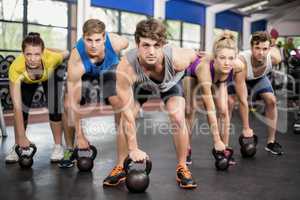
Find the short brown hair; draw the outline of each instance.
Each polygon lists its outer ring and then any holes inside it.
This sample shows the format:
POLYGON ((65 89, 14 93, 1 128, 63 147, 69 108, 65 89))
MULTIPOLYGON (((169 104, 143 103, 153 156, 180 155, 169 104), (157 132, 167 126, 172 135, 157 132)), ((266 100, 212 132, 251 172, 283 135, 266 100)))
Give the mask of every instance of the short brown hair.
POLYGON ((105 32, 105 24, 101 21, 97 19, 90 19, 86 21, 83 26, 83 35, 89 35, 97 33, 101 33, 105 32))
POLYGON ((166 44, 166 39, 167 37, 166 32, 166 28, 163 23, 158 20, 152 18, 152 19, 143 20, 141 21, 137 24, 135 34, 134 33, 136 43, 139 43, 141 37, 148 38, 154 40, 163 45, 166 44))
POLYGON ((264 42, 269 41, 271 45, 271 37, 269 33, 265 31, 258 31, 254 33, 253 32, 251 39, 251 46, 253 46, 259 44, 260 42, 264 42))

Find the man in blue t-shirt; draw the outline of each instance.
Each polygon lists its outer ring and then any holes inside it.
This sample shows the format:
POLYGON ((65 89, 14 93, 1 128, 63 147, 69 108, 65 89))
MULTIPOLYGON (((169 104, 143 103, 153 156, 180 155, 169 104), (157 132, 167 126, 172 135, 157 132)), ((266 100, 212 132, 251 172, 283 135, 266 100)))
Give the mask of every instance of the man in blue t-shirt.
MULTIPOLYGON (((119 54, 121 50, 127 48, 128 44, 128 40, 125 38, 115 34, 106 32, 104 23, 97 19, 88 19, 83 26, 83 36, 80 38, 71 52, 70 58, 68 62, 67 77, 67 95, 65 95, 65 110, 64 117, 65 138, 67 147, 64 158, 60 163, 60 167, 69 167, 73 166, 72 159, 71 161, 72 150, 75 146, 80 149, 89 149, 89 143, 84 134, 82 128, 80 121, 80 117, 83 113, 80 109, 80 105, 84 105, 91 95, 88 90, 94 85, 95 81, 100 91, 97 95, 97 100, 104 100, 112 106, 115 111, 118 107, 118 100, 116 94, 116 81, 115 70, 119 60, 118 54, 119 54), (76 144, 74 144, 74 137, 76 134, 76 144)), ((119 117, 117 113, 115 114, 117 124, 119 117)))

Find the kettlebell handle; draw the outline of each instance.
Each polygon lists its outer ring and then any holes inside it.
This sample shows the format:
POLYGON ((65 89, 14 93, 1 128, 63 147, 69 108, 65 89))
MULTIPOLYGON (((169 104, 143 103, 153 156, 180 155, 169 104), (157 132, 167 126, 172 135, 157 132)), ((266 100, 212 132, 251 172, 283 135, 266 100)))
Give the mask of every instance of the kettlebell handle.
MULTIPOLYGON (((254 142, 255 147, 256 146, 258 142, 258 138, 257 135, 254 134, 252 137, 254 142)), ((243 139, 245 138, 247 138, 242 135, 240 135, 239 139, 239 143, 241 146, 244 145, 243 139)))
POLYGON ((92 150, 92 154, 90 158, 93 160, 96 158, 97 154, 97 150, 95 146, 91 145, 90 144, 89 149, 85 150, 87 149, 80 149, 77 147, 75 148, 73 153, 72 155, 74 159, 78 159, 79 155, 78 157, 78 151, 88 151, 92 150))
MULTIPOLYGON (((127 157, 124 161, 124 162, 123 166, 126 173, 127 175, 129 171, 129 168, 130 164, 134 161, 128 156, 127 157)), ((152 167, 152 163, 150 159, 147 159, 143 161, 146 161, 146 167, 144 171, 145 171, 147 175, 149 175, 151 171, 152 167)))
MULTIPOLYGON (((24 148, 22 148, 17 144, 15 147, 15 152, 17 153, 18 157, 21 157, 22 156, 22 152, 24 148)), ((35 154, 37 150, 36 146, 34 146, 36 145, 31 143, 29 146, 29 148, 32 148, 33 149, 30 155, 29 156, 29 157, 33 157, 35 154)))

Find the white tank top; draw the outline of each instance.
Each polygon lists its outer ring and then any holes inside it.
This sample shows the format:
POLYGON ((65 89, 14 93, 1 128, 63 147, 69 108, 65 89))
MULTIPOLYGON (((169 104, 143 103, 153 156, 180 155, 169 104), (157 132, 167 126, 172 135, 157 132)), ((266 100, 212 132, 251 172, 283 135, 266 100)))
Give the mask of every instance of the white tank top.
POLYGON ((253 80, 258 79, 264 76, 270 72, 271 72, 272 68, 272 64, 271 55, 272 54, 268 53, 267 58, 266 66, 265 70, 260 76, 254 77, 253 70, 252 62, 251 61, 251 57, 252 55, 251 50, 248 50, 241 52, 240 55, 243 56, 246 62, 247 66, 247 80, 253 80))

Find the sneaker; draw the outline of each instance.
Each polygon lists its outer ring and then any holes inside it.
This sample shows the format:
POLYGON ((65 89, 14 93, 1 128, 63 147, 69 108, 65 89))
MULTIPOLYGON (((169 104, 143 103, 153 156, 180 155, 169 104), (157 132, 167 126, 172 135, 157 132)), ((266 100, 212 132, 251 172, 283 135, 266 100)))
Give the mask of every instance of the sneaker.
POLYGON ((176 171, 176 180, 179 185, 179 187, 186 189, 192 189, 197 187, 197 185, 193 179, 190 170, 189 171, 188 167, 183 167, 185 166, 178 165, 176 171))
POLYGON ((105 178, 103 182, 103 186, 116 186, 122 182, 125 181, 126 177, 126 174, 124 168, 121 166, 117 166, 115 167, 114 167, 109 175, 105 178))
POLYGON ((59 162, 62 158, 63 160, 64 154, 64 150, 62 146, 63 145, 57 144, 55 144, 51 155, 50 160, 52 162, 59 162))
POLYGON ((58 164, 59 167, 62 168, 69 168, 74 166, 74 162, 75 162, 74 158, 72 157, 73 155, 73 151, 72 149, 68 149, 64 151, 64 155, 63 160, 62 158, 58 164))
POLYGON ((186 158, 186 165, 191 165, 192 163, 192 154, 191 149, 188 149, 188 154, 186 158))
POLYGON ((276 142, 270 143, 269 142, 265 148, 266 151, 270 152, 275 155, 281 155, 283 154, 282 147, 279 143, 275 141, 276 142))
POLYGON ((5 162, 9 164, 11 163, 15 163, 18 162, 19 158, 16 152, 15 151, 16 144, 14 144, 8 154, 5 159, 5 162))

